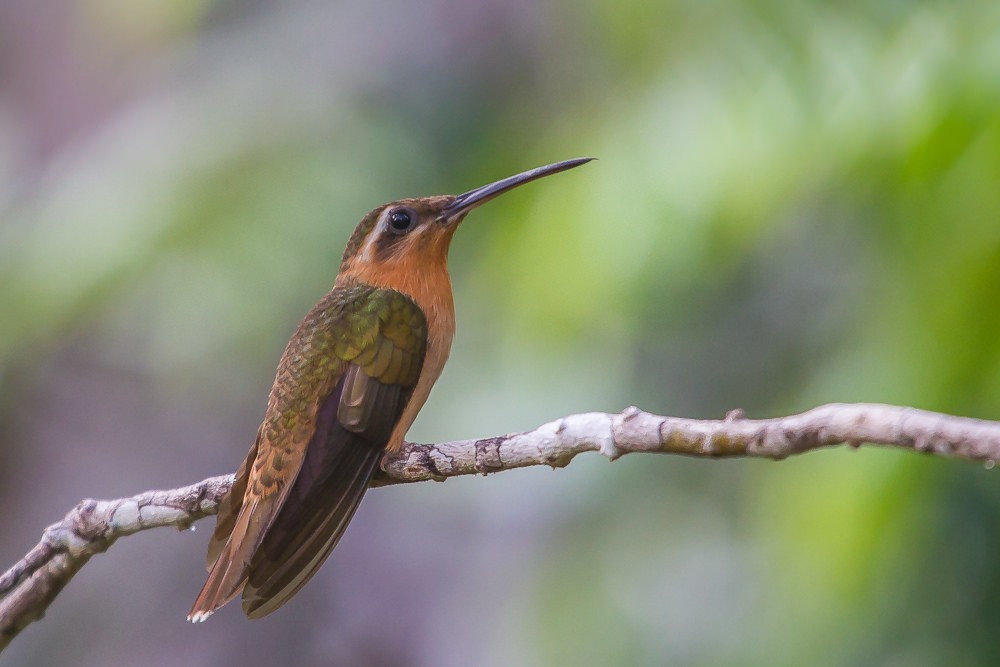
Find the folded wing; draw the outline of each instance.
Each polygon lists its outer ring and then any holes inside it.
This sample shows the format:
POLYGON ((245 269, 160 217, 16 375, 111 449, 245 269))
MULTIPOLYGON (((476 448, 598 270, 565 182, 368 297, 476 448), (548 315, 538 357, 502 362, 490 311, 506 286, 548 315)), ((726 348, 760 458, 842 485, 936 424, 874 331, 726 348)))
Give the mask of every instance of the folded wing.
POLYGON ((237 476, 231 494, 222 501, 216 532, 209 547, 210 575, 188 618, 202 620, 243 590, 243 608, 250 618, 262 617, 281 606, 311 578, 338 542, 360 502, 392 432, 418 380, 426 347, 426 320, 416 304, 399 292, 359 286, 350 294, 337 296, 336 289, 309 313, 283 355, 261 432, 237 476), (306 412, 293 410, 305 402, 306 412))

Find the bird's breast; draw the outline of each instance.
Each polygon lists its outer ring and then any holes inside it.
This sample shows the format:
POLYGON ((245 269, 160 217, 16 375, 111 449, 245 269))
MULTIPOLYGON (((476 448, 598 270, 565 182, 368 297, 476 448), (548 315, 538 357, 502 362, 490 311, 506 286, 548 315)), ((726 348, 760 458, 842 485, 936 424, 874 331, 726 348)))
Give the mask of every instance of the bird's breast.
POLYGON ((426 316, 428 328, 428 337, 423 366, 418 381, 408 402, 390 438, 387 449, 390 453, 397 451, 401 446, 406 433, 429 396, 431 389, 441 374, 449 356, 455 331, 455 318, 454 303, 450 281, 446 271, 438 284, 410 285, 412 291, 402 292, 413 298, 426 316))

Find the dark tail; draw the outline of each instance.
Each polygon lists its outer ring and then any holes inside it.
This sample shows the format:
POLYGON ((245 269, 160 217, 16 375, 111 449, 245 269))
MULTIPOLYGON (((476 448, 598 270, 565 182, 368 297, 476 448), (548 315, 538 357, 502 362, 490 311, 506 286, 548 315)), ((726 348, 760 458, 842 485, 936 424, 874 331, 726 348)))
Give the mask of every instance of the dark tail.
POLYGON ((355 436, 338 453, 336 464, 329 467, 332 473, 319 483, 306 486, 303 495, 293 490, 251 561, 248 579, 243 590, 243 609, 249 618, 259 618, 277 609, 296 593, 315 573, 333 550, 353 516, 376 470, 383 451, 381 447, 373 447, 355 436))

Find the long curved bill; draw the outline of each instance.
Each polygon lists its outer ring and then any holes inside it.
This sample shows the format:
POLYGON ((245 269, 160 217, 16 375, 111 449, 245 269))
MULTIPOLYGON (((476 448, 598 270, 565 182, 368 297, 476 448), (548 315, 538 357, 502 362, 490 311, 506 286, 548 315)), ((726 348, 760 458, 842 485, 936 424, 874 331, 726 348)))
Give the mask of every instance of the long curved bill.
POLYGON ((438 220, 443 221, 453 220, 473 209, 519 186, 538 179, 577 167, 595 159, 587 157, 563 161, 532 169, 466 192, 457 196, 454 201, 441 211, 438 220))

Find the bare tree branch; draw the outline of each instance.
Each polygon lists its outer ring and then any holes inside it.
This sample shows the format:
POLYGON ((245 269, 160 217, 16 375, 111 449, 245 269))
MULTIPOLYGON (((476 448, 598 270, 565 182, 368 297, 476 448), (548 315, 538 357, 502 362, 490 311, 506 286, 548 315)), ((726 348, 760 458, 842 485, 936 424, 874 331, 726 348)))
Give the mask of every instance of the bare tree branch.
MULTIPOLYGON (((613 459, 632 452, 669 453, 703 457, 751 456, 779 460, 793 454, 844 443, 854 446, 869 443, 988 463, 1000 459, 1000 423, 952 416, 910 408, 875 404, 828 404, 794 416, 750 421, 739 411, 733 411, 723 420, 696 420, 653 415, 631 407, 619 414, 591 413, 568 416, 524 433, 430 445, 406 443, 400 453, 385 461, 372 486, 445 479, 459 475, 482 474, 536 465, 565 466, 579 453, 595 450, 613 459)), ((107 550, 117 538, 151 528, 171 525, 184 530, 199 519, 216 513, 218 502, 233 482, 229 474, 178 489, 146 492, 133 497, 107 501, 84 500, 61 521, 46 529, 40 543, 0 578, 0 652, 29 623, 39 619, 64 586, 93 555, 107 550)))
POLYGON ((215 513, 219 501, 232 484, 232 474, 208 479, 190 486, 164 491, 150 491, 128 498, 106 501, 84 500, 66 515, 63 520, 50 526, 44 531, 41 541, 21 560, 0 577, 0 652, 27 625, 41 618, 49 605, 80 568, 95 554, 105 551, 120 537, 153 527, 170 526, 186 529, 196 520, 215 513))

